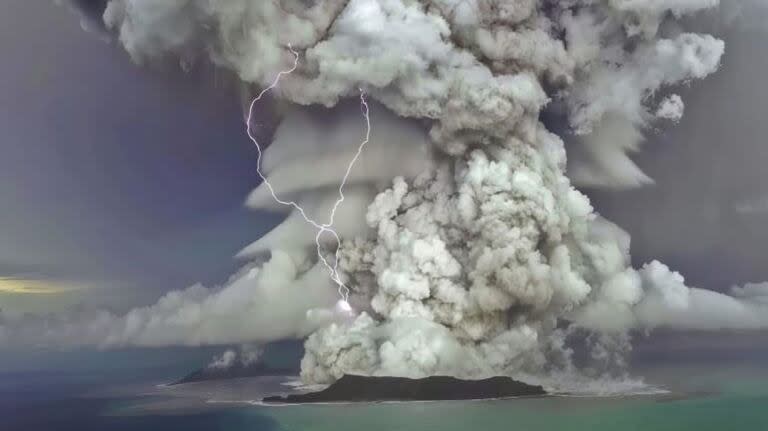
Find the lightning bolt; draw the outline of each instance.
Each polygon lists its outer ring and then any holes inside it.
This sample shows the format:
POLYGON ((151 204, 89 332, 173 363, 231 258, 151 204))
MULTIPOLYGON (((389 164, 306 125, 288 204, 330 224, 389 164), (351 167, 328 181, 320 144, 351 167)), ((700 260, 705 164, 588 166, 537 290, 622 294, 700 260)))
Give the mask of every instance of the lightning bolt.
POLYGON ((327 223, 320 223, 309 217, 303 208, 296 201, 286 201, 279 198, 272 185, 260 169, 263 156, 263 151, 252 131, 253 111, 258 102, 269 92, 276 88, 282 78, 294 72, 298 67, 300 55, 289 43, 288 48, 295 58, 292 67, 284 71, 280 71, 270 85, 263 89, 250 103, 246 119, 246 133, 257 149, 257 173, 270 192, 274 200, 282 205, 291 207, 300 213, 303 219, 317 230, 315 241, 318 258, 326 268, 332 281, 337 284, 340 300, 339 304, 342 310, 349 312, 351 308, 348 302, 350 290, 343 282, 338 271, 339 256, 341 241, 339 235, 333 228, 336 212, 345 199, 343 190, 355 164, 370 140, 371 126, 369 108, 364 91, 360 88, 360 104, 366 127, 365 137, 359 146, 356 153, 348 165, 338 189, 338 197, 331 209, 327 223), (322 252, 320 239, 324 233, 330 234, 336 243, 336 247, 333 264, 329 263, 322 252))

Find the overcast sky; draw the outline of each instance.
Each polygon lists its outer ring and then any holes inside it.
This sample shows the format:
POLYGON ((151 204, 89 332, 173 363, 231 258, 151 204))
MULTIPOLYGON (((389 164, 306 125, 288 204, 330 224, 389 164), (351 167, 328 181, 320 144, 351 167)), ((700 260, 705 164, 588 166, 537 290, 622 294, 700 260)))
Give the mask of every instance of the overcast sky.
POLYGON ((768 168, 768 85, 764 82, 768 71, 768 49, 765 32, 739 31, 735 26, 722 36, 726 41, 726 52, 721 70, 706 80, 697 82, 682 90, 687 109, 680 124, 651 134, 649 141, 635 160, 656 181, 655 185, 633 191, 618 193, 611 192, 591 193, 597 209, 632 233, 632 251, 636 265, 657 258, 685 275, 689 285, 725 291, 731 284, 768 280, 768 168))
MULTIPOLYGON (((119 47, 81 29, 76 16, 48 1, 6 0, 0 6, 0 131, 0 278, 21 276, 53 283, 69 293, 0 293, 0 307, 54 308, 83 301, 125 308, 154 301, 161 293, 200 281, 209 283, 223 280, 238 264, 231 256, 274 223, 274 219, 242 208, 243 197, 256 185, 254 148, 243 134, 240 103, 233 89, 200 70, 185 74, 172 65, 137 67, 119 47)), ((657 257, 684 273, 691 285, 723 290, 731 284, 768 279, 764 245, 768 237, 768 147, 763 136, 768 136, 768 87, 762 81, 768 70, 768 52, 763 35, 733 32, 726 35, 728 47, 722 72, 683 91, 688 108, 679 127, 653 132, 637 161, 658 184, 631 192, 590 192, 599 211, 631 232, 636 265, 657 257)))
POLYGON ((38 307, 41 303, 55 307, 83 301, 125 306, 152 302, 164 291, 184 287, 197 281, 221 281, 238 266, 232 255, 263 232, 272 221, 242 207, 245 195, 257 184, 254 166, 256 152, 243 134, 241 106, 232 85, 227 87, 203 72, 183 74, 176 65, 137 68, 120 48, 82 30, 75 14, 48 1, 6 0, 0 6, 0 131, 0 277, 43 279, 52 287, 78 291, 61 294, 0 293, 0 307, 38 307))

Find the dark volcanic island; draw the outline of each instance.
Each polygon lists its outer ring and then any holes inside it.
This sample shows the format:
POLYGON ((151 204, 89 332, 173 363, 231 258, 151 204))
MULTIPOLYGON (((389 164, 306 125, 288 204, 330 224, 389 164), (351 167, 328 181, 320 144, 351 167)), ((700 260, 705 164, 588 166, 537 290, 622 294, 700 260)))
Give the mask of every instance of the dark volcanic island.
POLYGON ((446 376, 436 376, 419 379, 414 379, 395 377, 377 377, 346 375, 326 389, 313 393, 266 397, 263 401, 270 403, 306 403, 351 402, 402 401, 472 400, 545 395, 546 393, 541 386, 530 385, 507 377, 494 377, 482 380, 463 380, 446 376))

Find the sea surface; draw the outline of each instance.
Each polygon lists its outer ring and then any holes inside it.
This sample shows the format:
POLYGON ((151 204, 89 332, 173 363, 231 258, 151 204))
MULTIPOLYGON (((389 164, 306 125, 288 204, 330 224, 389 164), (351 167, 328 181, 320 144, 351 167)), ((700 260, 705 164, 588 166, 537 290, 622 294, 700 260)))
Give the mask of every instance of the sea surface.
POLYGON ((768 364, 719 364, 659 366, 634 371, 651 383, 669 390, 667 394, 608 396, 564 396, 486 401, 328 405, 266 406, 255 403, 261 395, 286 389, 285 379, 267 378, 166 387, 161 384, 169 378, 170 370, 96 370, 92 372, 0 372, 0 431, 48 431, 195 430, 293 430, 362 430, 517 431, 549 430, 588 431, 745 430, 768 431, 768 364))

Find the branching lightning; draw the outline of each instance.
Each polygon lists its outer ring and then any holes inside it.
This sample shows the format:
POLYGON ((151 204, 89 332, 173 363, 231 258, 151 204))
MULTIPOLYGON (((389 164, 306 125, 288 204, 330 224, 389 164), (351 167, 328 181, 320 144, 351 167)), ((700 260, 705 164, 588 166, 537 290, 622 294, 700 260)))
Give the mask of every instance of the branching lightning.
POLYGON ((271 184, 261 170, 261 164, 263 156, 263 151, 252 131, 252 123, 254 107, 267 93, 276 88, 283 77, 294 72, 298 67, 300 55, 289 43, 288 48, 294 56, 294 62, 290 69, 279 72, 272 83, 261 91, 250 103, 246 119, 246 132, 251 141, 255 144, 257 151, 257 173, 270 192, 275 201, 282 205, 291 207, 300 213, 304 220, 318 230, 315 239, 318 258, 328 270, 331 279, 337 284, 340 297, 340 305, 344 311, 350 311, 351 307, 348 302, 350 290, 343 282, 338 271, 339 254, 341 243, 339 235, 333 228, 336 211, 345 199, 343 190, 354 166, 370 139, 371 128, 369 107, 364 92, 360 88, 360 104, 366 127, 365 138, 358 147, 357 152, 348 165, 338 189, 338 198, 335 202, 330 212, 328 222, 323 224, 312 219, 299 204, 294 201, 286 201, 279 198, 271 184), (336 247, 333 264, 329 263, 323 254, 320 239, 324 233, 330 234, 336 243, 336 247))

